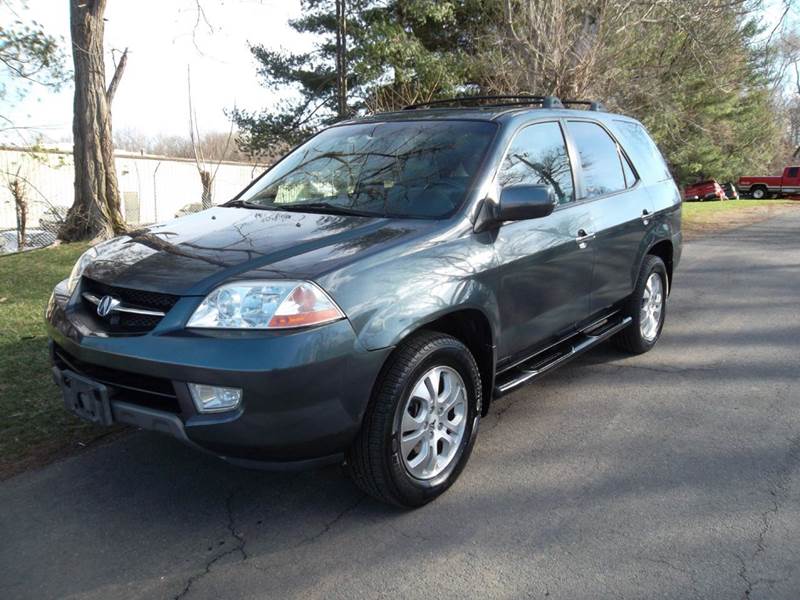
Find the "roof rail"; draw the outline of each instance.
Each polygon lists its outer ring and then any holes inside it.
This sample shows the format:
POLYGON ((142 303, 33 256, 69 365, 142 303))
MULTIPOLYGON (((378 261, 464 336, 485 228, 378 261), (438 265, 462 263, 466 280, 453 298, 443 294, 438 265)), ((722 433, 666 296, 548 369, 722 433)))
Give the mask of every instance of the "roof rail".
POLYGON ((404 106, 403 110, 413 110, 423 108, 429 108, 453 106, 482 106, 491 107, 536 105, 545 108, 568 108, 572 105, 586 105, 590 111, 604 111, 603 105, 599 102, 587 100, 561 100, 555 96, 521 95, 485 95, 465 96, 436 100, 404 106))
POLYGON ((405 106, 402 110, 413 110, 423 108, 453 106, 463 106, 480 105, 485 102, 484 106, 511 106, 540 105, 544 108, 564 108, 563 104, 557 97, 553 96, 515 95, 483 95, 479 96, 463 96, 420 103, 405 106))
POLYGON ((589 107, 588 110, 593 111, 605 111, 603 106, 599 101, 579 100, 566 99, 561 101, 568 109, 570 105, 584 105, 589 107))

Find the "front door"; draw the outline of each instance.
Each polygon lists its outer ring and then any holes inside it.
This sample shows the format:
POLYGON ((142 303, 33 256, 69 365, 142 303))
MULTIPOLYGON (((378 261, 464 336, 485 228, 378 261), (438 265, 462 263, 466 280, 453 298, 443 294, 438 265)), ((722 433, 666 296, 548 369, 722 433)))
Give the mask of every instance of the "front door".
POLYGON ((785 171, 782 181, 782 187, 781 191, 787 194, 792 194, 792 195, 800 193, 800 167, 788 167, 785 171))
POLYGON ((532 349, 572 331, 576 323, 589 313, 594 245, 589 241, 576 239, 592 231, 590 208, 585 204, 576 204, 573 174, 567 149, 560 124, 554 121, 530 125, 518 132, 510 146, 497 177, 499 187, 523 184, 552 184, 560 204, 549 217, 505 224, 498 231, 494 244, 498 265, 497 272, 502 333, 498 355, 501 361, 520 357, 532 349))

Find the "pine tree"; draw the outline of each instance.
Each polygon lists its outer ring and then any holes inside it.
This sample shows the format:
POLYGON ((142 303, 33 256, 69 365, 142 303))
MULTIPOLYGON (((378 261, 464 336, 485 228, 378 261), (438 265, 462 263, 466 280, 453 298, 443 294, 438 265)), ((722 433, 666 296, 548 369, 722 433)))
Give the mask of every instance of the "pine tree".
MULTIPOLYGON (((346 7, 347 114, 355 115, 369 111, 389 110, 444 95, 452 95, 467 88, 472 78, 469 57, 475 53, 477 34, 487 26, 488 18, 495 9, 492 4, 474 0, 347 0, 346 7)), ((267 88, 294 90, 294 96, 260 113, 233 110, 234 119, 245 133, 240 141, 243 150, 256 154, 277 144, 298 142, 320 128, 340 119, 337 108, 336 35, 337 25, 335 0, 302 0, 303 16, 289 24, 299 33, 312 33, 320 40, 310 52, 297 54, 273 50, 261 44, 251 45, 251 51, 258 63, 258 72, 267 88)))

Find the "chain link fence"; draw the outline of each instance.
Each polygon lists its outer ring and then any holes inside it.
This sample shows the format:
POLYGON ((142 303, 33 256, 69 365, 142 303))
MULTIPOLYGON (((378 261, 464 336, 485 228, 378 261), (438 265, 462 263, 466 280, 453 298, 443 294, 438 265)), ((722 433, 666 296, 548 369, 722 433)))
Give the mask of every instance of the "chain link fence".
MULTIPOLYGON (((0 254, 8 253, 43 247, 53 243, 72 203, 74 174, 70 150, 0 147, 0 254)), ((132 229, 190 214, 202 210, 203 183, 193 160, 139 154, 127 152, 116 152, 116 163, 123 218, 132 229)), ((210 192, 214 205, 227 201, 247 185, 264 167, 260 165, 227 161, 220 163, 216 170, 210 192)))
MULTIPOLYGON (((51 204, 45 196, 38 197, 30 192, 35 191, 35 186, 26 178, 18 174, 10 179, 7 175, 6 187, 10 197, 3 200, 3 204, 12 206, 14 215, 13 227, 0 228, 0 254, 4 254, 48 246, 56 241, 58 232, 65 219, 68 208, 51 204)), ((1 210, 9 206, 0 206, 1 210)), ((3 223, 8 224, 7 217, 3 223)), ((9 213, 8 209, 2 212, 9 213)))

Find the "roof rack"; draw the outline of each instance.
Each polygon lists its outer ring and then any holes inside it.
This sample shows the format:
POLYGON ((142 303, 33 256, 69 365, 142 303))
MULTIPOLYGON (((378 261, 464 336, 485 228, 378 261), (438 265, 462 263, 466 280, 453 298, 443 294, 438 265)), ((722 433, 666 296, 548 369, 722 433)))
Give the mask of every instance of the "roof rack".
POLYGON ((480 95, 478 96, 463 96, 420 103, 405 106, 402 110, 414 110, 424 108, 429 108, 453 106, 457 107, 464 106, 481 106, 492 107, 515 106, 540 106, 544 108, 568 108, 570 104, 575 105, 587 105, 591 111, 599 111, 603 110, 602 104, 596 101, 582 100, 562 100, 554 96, 516 95, 480 95))
POLYGON ((599 101, 582 100, 578 100, 566 99, 561 101, 563 105, 569 108, 569 105, 584 105, 589 107, 588 110, 593 111, 603 111, 604 109, 603 105, 599 101))

